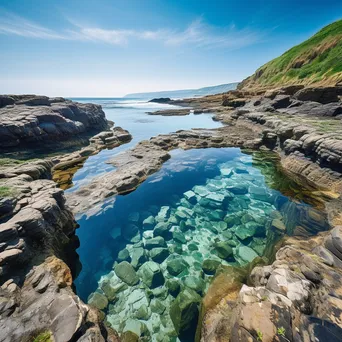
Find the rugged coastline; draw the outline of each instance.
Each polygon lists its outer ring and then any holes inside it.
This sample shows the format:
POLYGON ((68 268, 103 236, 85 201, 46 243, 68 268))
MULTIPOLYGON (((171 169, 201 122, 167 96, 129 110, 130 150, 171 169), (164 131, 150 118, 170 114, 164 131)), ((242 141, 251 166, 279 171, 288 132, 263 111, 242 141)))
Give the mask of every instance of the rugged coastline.
POLYGON ((44 341, 95 340, 117 341, 116 333, 103 325, 102 320, 97 311, 84 304, 73 292, 72 281, 80 266, 77 255, 75 251, 79 243, 74 231, 78 226, 67 203, 62 189, 70 185, 73 173, 64 173, 65 168, 73 167, 76 171, 88 157, 97 153, 104 148, 111 148, 130 141, 132 137, 128 132, 119 127, 104 131, 110 126, 100 106, 89 104, 78 104, 62 99, 53 99, 31 96, 2 96, 2 101, 4 115, 0 124, 8 139, 1 146, 5 152, 0 172, 1 184, 0 223, 0 275, 1 281, 0 298, 1 306, 0 313, 0 341, 30 341, 43 339, 44 341), (66 154, 62 144, 53 146, 54 154, 41 159, 39 141, 61 140, 86 131, 90 132, 103 131, 89 139, 82 137, 77 151, 66 154), (33 124, 28 124, 28 128, 21 128, 16 112, 21 110, 34 112, 33 124), (24 143, 29 143, 29 156, 38 156, 27 162, 15 159, 17 151, 21 149, 24 143), (4 119, 9 115, 12 119, 11 125, 4 119), (63 116, 65 111, 74 115, 72 119, 67 115, 63 116), (44 130, 48 127, 55 127, 55 130, 44 130), (87 146, 80 149, 85 142, 87 146), (19 102, 13 103, 12 99, 19 102))
POLYGON ((100 105, 78 103, 65 99, 31 95, 0 95, 0 148, 3 155, 0 171, 0 341, 50 342, 83 341, 151 341, 150 331, 138 320, 130 319, 121 336, 109 325, 121 326, 119 314, 127 312, 125 297, 117 298, 119 291, 130 286, 137 296, 130 297, 129 302, 137 312, 135 318, 148 316, 151 312, 163 316, 170 335, 156 329, 158 342, 172 341, 197 325, 195 341, 340 341, 342 333, 342 219, 341 204, 342 182, 342 146, 341 137, 342 97, 340 61, 335 61, 341 42, 341 20, 326 27, 311 39, 263 66, 252 76, 238 85, 238 89, 222 94, 182 100, 154 99, 156 103, 166 103, 184 108, 147 113, 151 115, 173 116, 210 113, 215 115, 214 119, 224 124, 221 128, 184 130, 156 136, 139 144, 107 161, 115 167, 105 174, 97 176, 74 191, 64 193, 72 184, 73 176, 87 159, 105 149, 110 149, 130 141, 133 137, 121 127, 112 128, 100 105), (238 267, 219 262, 196 263, 200 272, 212 275, 206 294, 201 279, 188 277, 182 287, 173 279, 167 279, 167 289, 158 289, 157 285, 165 281, 158 262, 174 254, 167 262, 168 274, 179 275, 187 266, 181 256, 183 247, 167 245, 166 240, 183 244, 192 239, 186 233, 196 229, 197 221, 189 214, 196 211, 203 217, 207 214, 208 192, 223 215, 234 196, 230 191, 256 191, 253 195, 263 202, 265 193, 249 185, 242 189, 232 190, 232 181, 223 178, 246 171, 242 161, 237 168, 220 167, 221 176, 206 183, 207 189, 191 188, 176 208, 165 207, 144 219, 142 224, 150 228, 143 239, 135 239, 139 233, 138 222, 143 220, 139 213, 130 213, 130 232, 120 228, 119 235, 132 245, 122 250, 113 266, 116 282, 113 287, 103 280, 86 305, 74 292, 73 282, 81 267, 76 250, 79 245, 76 218, 97 216, 112 206, 117 195, 130 193, 157 171, 171 158, 171 150, 235 147, 252 151, 271 151, 282 173, 303 188, 303 197, 307 196, 314 205, 304 212, 300 225, 289 224, 288 218, 299 213, 290 204, 284 206, 282 213, 269 203, 271 212, 265 224, 260 227, 250 213, 244 212, 249 202, 245 201, 237 219, 240 225, 228 227, 234 218, 222 216, 213 230, 221 233, 212 241, 222 260, 232 258, 238 267), (259 227, 263 238, 257 254, 250 246, 255 236, 242 225, 253 222, 255 230, 259 227), (134 308, 145 295, 138 297, 144 285, 153 304, 134 308), (159 300, 173 297, 169 312, 159 300), (248 251, 250 257, 242 259, 241 247, 248 251), (41 153, 48 146, 52 156, 41 153), (317 58, 325 63, 318 69, 317 58), (179 230, 173 230, 172 223, 179 225, 179 230), (116 304, 125 308, 116 310, 116 304), (111 318, 104 317, 111 311, 111 318), (328 68, 334 62, 334 70, 328 68), (172 209, 175 217, 169 216, 172 209))
MULTIPOLYGON (((67 203, 77 215, 89 209, 101 210, 101 203, 115 195, 132 191, 149 175, 157 171, 169 157, 168 151, 178 148, 182 149, 236 146, 255 149, 271 149, 279 153, 284 170, 315 188, 329 200, 326 205, 331 225, 337 225, 341 222, 338 196, 341 190, 339 133, 335 132, 324 132, 315 123, 315 117, 300 113, 301 105, 295 106, 301 125, 278 103, 290 104, 294 95, 287 95, 285 87, 257 99, 253 96, 237 109, 226 106, 228 97, 242 98, 237 92, 223 96, 221 106, 215 96, 214 101, 200 100, 197 108, 194 101, 189 101, 198 111, 217 112, 216 118, 227 124, 220 129, 183 131, 155 137, 116 157, 111 161, 116 169, 67 196, 67 203), (284 96, 290 97, 284 102, 284 96)), ((2 277, 6 277, 8 266, 21 265, 20 260, 36 263, 30 239, 41 239, 44 234, 42 249, 48 251, 38 255, 40 261, 33 271, 24 276, 11 277, 2 287, 4 301, 2 317, 7 316, 11 323, 5 319, 6 335, 20 323, 25 311, 16 317, 16 308, 32 300, 44 306, 51 304, 51 294, 56 291, 60 294, 54 300, 65 300, 71 317, 75 317, 74 321, 68 320, 68 328, 63 336, 56 332, 67 322, 57 320, 55 316, 40 316, 22 331, 18 331, 18 338, 33 336, 49 331, 57 340, 66 341, 76 334, 95 337, 99 340, 119 339, 113 332, 109 335, 96 311, 83 304, 71 291, 71 274, 67 265, 59 259, 68 260, 67 255, 60 255, 61 251, 73 250, 77 244, 74 233, 76 226, 71 213, 66 205, 62 190, 57 189, 52 181, 39 179, 53 177, 61 186, 71 184, 70 167, 80 167, 85 159, 103 148, 112 147, 129 140, 129 134, 119 128, 101 133, 93 138, 90 145, 77 152, 43 162, 39 161, 7 168, 3 172, 4 186, 9 189, 17 187, 22 190, 22 195, 15 195, 19 202, 2 204, 2 216, 7 222, 2 224, 3 238, 5 242, 2 260, 2 277), (17 238, 13 233, 27 230, 9 228, 13 224, 19 227, 28 224, 23 219, 25 210, 30 212, 30 228, 41 222, 37 227, 51 227, 47 236, 39 229, 31 229, 32 234, 27 242, 22 232, 17 238), (40 218, 33 216, 31 206, 40 218), (39 198, 44 198, 39 207, 39 198), (45 328, 38 331, 37 326, 45 328)), ((202 323, 198 325, 202 341, 214 341, 230 337, 243 340, 249 337, 257 338, 259 322, 246 318, 246 312, 258 312, 262 306, 262 314, 267 316, 264 307, 279 313, 283 318, 276 322, 270 319, 266 331, 262 331, 265 341, 280 337, 277 329, 284 327, 286 339, 292 340, 309 331, 312 336, 317 336, 323 328, 326 334, 336 334, 336 329, 326 325, 325 321, 337 322, 341 306, 336 297, 330 294, 339 292, 340 266, 340 238, 341 230, 338 225, 331 231, 309 239, 289 238, 284 241, 276 256, 276 261, 269 266, 254 268, 246 283, 255 287, 248 287, 237 281, 227 282, 228 288, 211 298, 216 286, 228 276, 241 281, 241 274, 230 268, 220 269, 203 302, 201 311, 202 323), (322 311, 322 303, 328 300, 330 308, 322 311), (316 321, 308 321, 308 313, 316 315, 316 321), (294 324, 300 322, 301 331, 296 331, 294 324), (293 286, 303 289, 294 295, 293 286), (305 306, 310 297, 311 308, 305 306), (332 279, 328 283, 322 279, 332 279), (222 330, 222 320, 226 328, 222 330)), ((333 100, 334 108, 339 108, 340 103, 333 100)), ((65 310, 63 316, 69 315, 65 310)), ((304 108, 308 105, 303 101, 304 108)))

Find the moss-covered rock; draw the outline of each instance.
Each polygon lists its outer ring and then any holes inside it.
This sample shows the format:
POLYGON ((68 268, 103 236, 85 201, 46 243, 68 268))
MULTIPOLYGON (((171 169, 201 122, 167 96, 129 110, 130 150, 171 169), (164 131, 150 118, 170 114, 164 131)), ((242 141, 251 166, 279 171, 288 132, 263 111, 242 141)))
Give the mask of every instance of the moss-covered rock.
POLYGON ((177 334, 182 338, 184 336, 194 336, 194 331, 195 333, 199 312, 199 307, 201 300, 201 298, 195 291, 188 288, 186 288, 182 291, 181 291, 170 307, 170 316, 177 334))

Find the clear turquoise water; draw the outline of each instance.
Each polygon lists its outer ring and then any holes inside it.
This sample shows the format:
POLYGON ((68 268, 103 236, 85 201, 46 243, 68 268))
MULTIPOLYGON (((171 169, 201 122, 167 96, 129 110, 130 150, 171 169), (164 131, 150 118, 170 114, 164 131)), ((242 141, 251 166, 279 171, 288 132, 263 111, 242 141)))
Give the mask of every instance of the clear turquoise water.
MULTIPOLYGON (((171 151, 172 158, 164 164, 160 171, 151 176, 133 192, 124 196, 118 196, 99 215, 81 218, 78 222, 81 228, 76 232, 81 242, 78 251, 82 265, 82 270, 75 282, 76 290, 82 299, 100 307, 105 312, 107 321, 120 333, 132 327, 143 326, 147 333, 147 340, 158 341, 178 341, 169 311, 177 297, 164 286, 168 278, 177 281, 183 290, 189 287, 203 295, 212 277, 202 266, 205 259, 214 260, 220 264, 242 266, 259 256, 263 256, 282 234, 295 235, 310 235, 326 229, 325 214, 321 213, 302 201, 293 200, 275 189, 270 188, 266 182, 264 174, 273 177, 283 177, 272 170, 265 170, 270 164, 242 152, 237 148, 182 150, 171 151), (113 267, 122 261, 125 253, 128 261, 134 265, 139 277, 139 284, 127 285, 117 275, 113 267), (146 285, 140 272, 153 257, 162 276, 157 287, 146 285), (155 228, 158 224, 167 228, 164 249, 165 255, 157 260, 153 255, 156 247, 150 249, 148 245, 152 237, 158 235, 155 228), (186 266, 178 273, 170 270, 169 263, 175 259, 182 259, 186 266), (271 226, 275 217, 282 222, 287 231, 280 231, 271 226), (141 264, 134 262, 137 250, 144 251, 145 257, 141 260, 141 264), (136 316, 139 309, 146 310, 144 319, 136 316), (146 217, 151 224, 143 223, 146 217), (99 299, 105 300, 105 308, 99 299), (115 292, 114 298, 110 295, 115 292)), ((193 341, 195 325, 193 323, 185 338, 181 337, 181 341, 193 341)))
POLYGON ((105 162, 115 155, 135 146, 139 141, 148 139, 159 134, 164 134, 183 129, 200 128, 213 128, 220 127, 221 123, 212 120, 212 114, 207 114, 197 115, 191 114, 187 116, 172 117, 156 116, 151 116, 145 113, 158 110, 167 109, 171 107, 178 108, 177 106, 172 106, 163 104, 149 103, 148 100, 139 100, 123 98, 107 98, 103 99, 93 98, 73 98, 72 100, 80 102, 89 102, 99 104, 102 106, 108 120, 113 120, 116 126, 120 126, 130 132, 133 137, 132 141, 112 150, 102 150, 99 154, 88 159, 85 163, 82 169, 78 170, 73 179, 73 187, 66 191, 74 191, 82 184, 89 182, 95 176, 113 170, 113 166, 105 162))

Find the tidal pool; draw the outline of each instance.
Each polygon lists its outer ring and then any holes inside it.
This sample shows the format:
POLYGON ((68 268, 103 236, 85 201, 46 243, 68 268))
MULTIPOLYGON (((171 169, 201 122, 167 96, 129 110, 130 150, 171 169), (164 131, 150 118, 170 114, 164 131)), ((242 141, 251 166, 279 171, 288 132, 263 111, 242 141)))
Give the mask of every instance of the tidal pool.
POLYGON ((124 196, 118 196, 105 205, 103 211, 96 216, 84 217, 79 220, 80 228, 77 233, 80 240, 79 253, 82 269, 75 281, 76 291, 84 301, 97 307, 105 313, 107 322, 120 333, 126 334, 127 338, 133 333, 148 341, 193 341, 198 317, 198 305, 219 265, 245 266, 259 256, 271 259, 275 243, 284 235, 312 235, 328 228, 325 214, 303 201, 309 192, 300 188, 278 172, 273 154, 265 155, 259 152, 248 154, 236 148, 186 150, 171 151, 172 158, 164 164, 160 171, 151 176, 133 192, 124 196), (278 189, 285 190, 287 195, 283 195, 278 189))

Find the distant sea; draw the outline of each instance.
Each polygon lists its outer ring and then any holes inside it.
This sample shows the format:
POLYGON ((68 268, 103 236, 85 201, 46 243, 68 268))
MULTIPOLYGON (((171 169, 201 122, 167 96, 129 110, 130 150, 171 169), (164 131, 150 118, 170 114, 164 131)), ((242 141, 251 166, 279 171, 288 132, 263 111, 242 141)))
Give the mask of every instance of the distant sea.
POLYGON ((182 129, 201 128, 213 128, 220 127, 221 123, 212 120, 212 114, 204 114, 198 115, 190 114, 186 116, 152 116, 145 113, 170 108, 180 108, 177 106, 173 106, 149 102, 149 98, 145 99, 119 98, 71 98, 71 100, 84 103, 88 102, 93 103, 100 104, 104 111, 108 120, 114 121, 115 126, 119 126, 127 130, 132 134, 133 138, 131 142, 120 146, 112 150, 104 150, 88 159, 80 170, 78 170, 73 179, 74 186, 67 191, 73 191, 83 184, 88 182, 95 176, 113 170, 113 165, 105 163, 115 155, 134 146, 140 141, 148 139, 159 134, 165 134, 177 131, 182 129))

